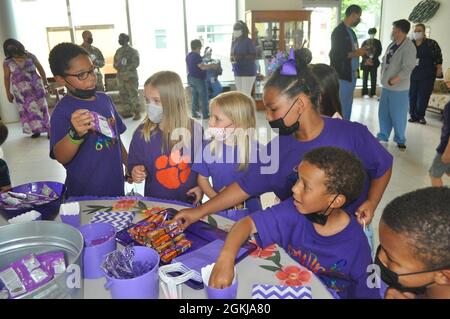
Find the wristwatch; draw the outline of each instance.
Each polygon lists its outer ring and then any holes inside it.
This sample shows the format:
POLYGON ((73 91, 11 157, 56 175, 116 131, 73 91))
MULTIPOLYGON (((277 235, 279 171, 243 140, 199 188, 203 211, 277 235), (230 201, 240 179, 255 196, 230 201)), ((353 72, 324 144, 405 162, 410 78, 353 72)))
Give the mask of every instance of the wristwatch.
POLYGON ((80 144, 84 142, 84 138, 86 134, 82 136, 80 136, 72 126, 71 126, 68 131, 68 135, 73 144, 80 144))

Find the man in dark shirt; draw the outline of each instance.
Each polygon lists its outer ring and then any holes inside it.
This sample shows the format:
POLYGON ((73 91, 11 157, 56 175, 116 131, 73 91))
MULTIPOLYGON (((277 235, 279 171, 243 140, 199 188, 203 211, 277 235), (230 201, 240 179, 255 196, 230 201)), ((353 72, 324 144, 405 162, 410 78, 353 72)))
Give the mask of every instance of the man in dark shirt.
POLYGON ((367 50, 367 55, 363 56, 361 67, 363 71, 363 87, 362 94, 364 98, 371 97, 376 98, 377 76, 378 69, 380 65, 379 58, 382 52, 382 45, 380 40, 376 39, 375 36, 377 32, 377 28, 372 28, 368 30, 369 38, 362 43, 362 47, 367 50), (369 74, 371 79, 371 85, 370 96, 369 93, 368 86, 368 82, 369 74))
POLYGON ((356 85, 356 80, 358 76, 359 62, 359 57, 366 55, 367 53, 366 48, 359 48, 358 41, 355 33, 351 28, 357 26, 361 22, 362 8, 356 5, 351 5, 346 10, 344 21, 334 29, 331 37, 330 64, 338 73, 340 85, 340 96, 344 120, 350 120, 353 101, 353 96, 356 85))

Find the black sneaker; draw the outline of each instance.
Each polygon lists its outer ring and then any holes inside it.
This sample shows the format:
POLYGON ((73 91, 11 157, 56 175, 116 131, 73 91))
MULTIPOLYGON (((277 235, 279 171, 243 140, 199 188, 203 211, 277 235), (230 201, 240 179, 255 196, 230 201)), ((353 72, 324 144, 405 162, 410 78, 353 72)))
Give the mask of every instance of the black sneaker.
POLYGON ((415 123, 419 121, 419 120, 412 118, 411 118, 407 121, 411 123, 415 123))
POLYGON ((404 150, 406 150, 406 145, 404 144, 397 144, 398 148, 403 151, 404 150))
POLYGON ((36 138, 39 138, 41 134, 39 133, 35 133, 30 137, 34 139, 36 138))
POLYGON ((423 125, 426 125, 427 123, 425 119, 420 119, 418 122, 423 125))

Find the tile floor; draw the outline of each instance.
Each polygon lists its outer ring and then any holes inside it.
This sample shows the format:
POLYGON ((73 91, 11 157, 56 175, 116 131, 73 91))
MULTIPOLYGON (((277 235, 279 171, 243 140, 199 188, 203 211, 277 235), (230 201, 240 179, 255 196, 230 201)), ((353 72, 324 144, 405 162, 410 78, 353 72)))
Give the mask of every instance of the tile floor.
MULTIPOLYGON (((408 142, 407 143, 408 148, 405 153, 398 150, 395 143, 391 142, 386 147, 394 155, 394 169, 391 181, 377 211, 377 217, 374 222, 375 230, 375 244, 378 244, 377 227, 381 211, 387 203, 397 196, 419 188, 429 186, 428 169, 435 154, 435 149, 439 141, 442 123, 440 115, 428 112, 427 115, 428 125, 424 126, 417 124, 408 124, 407 133, 408 142)), ((17 185, 31 181, 45 180, 64 181, 65 172, 62 166, 49 158, 49 149, 47 137, 43 137, 34 140, 21 134, 20 123, 7 125, 10 131, 9 138, 3 146, 4 157, 9 166, 13 185, 17 185)), ((352 120, 367 125, 371 132, 376 134, 378 129, 378 104, 375 100, 355 99, 352 120)), ((123 138, 125 145, 128 146, 131 140, 132 134, 139 123, 130 120, 125 120, 128 129, 123 138)), ((262 112, 258 112, 258 127, 269 127, 262 112)), ((266 194, 263 198, 263 204, 267 206, 272 204, 274 198, 272 194, 266 194)), ((449 181, 447 177, 447 185, 449 181)))

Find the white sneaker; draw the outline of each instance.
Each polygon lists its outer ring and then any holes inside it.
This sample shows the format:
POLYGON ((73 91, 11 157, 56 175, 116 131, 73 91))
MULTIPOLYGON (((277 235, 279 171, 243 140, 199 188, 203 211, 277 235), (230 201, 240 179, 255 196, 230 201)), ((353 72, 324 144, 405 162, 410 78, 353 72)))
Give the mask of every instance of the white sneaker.
POLYGON ((367 95, 364 95, 363 97, 364 99, 368 99, 371 98, 367 95))
POLYGON ((378 96, 377 95, 373 95, 372 98, 373 99, 378 99, 378 96))

